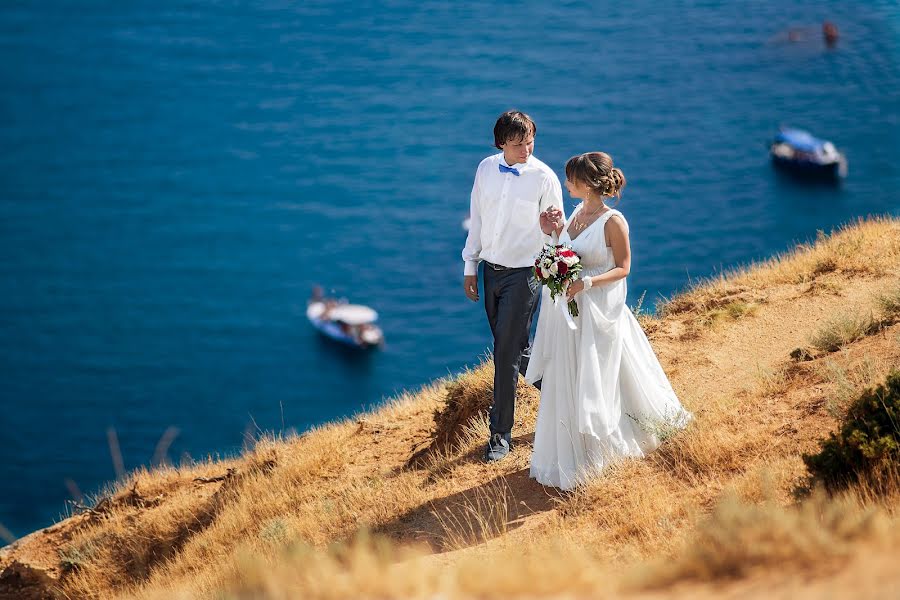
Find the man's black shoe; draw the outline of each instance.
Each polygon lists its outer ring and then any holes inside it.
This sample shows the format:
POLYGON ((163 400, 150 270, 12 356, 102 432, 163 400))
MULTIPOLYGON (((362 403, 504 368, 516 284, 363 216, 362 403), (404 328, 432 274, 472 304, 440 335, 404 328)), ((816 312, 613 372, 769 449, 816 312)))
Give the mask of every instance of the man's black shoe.
POLYGON ((504 435, 497 433, 491 436, 486 451, 485 457, 487 461, 497 461, 507 456, 510 451, 510 444, 504 435))

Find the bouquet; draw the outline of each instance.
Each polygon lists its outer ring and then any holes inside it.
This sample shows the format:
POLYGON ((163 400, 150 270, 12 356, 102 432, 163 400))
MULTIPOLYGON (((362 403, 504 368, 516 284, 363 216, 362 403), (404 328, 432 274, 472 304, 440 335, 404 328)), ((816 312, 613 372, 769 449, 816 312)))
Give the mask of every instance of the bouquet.
MULTIPOLYGON (((557 244, 547 243, 538 255, 535 261, 534 272, 536 278, 542 285, 546 285, 550 290, 551 298, 555 301, 558 296, 565 294, 568 286, 577 279, 582 267, 580 258, 568 244, 557 244)), ((574 299, 568 302, 568 311, 572 317, 578 316, 577 304, 574 299)))

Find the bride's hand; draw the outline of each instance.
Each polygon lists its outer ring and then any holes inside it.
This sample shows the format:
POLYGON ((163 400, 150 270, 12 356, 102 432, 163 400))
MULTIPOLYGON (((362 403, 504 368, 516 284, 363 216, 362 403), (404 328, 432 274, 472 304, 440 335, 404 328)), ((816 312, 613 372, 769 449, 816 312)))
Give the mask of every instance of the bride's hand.
POLYGON ((584 283, 580 280, 573 281, 568 287, 566 291, 567 298, 567 302, 572 300, 577 294, 584 290, 584 283))

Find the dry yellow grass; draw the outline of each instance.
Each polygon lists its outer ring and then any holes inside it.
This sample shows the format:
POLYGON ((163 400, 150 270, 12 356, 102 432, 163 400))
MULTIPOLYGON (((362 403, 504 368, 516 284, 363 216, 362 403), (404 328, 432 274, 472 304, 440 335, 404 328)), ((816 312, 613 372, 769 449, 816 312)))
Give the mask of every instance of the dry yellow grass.
POLYGON ((813 451, 855 394, 900 364, 900 330, 888 301, 900 275, 900 221, 875 219, 857 224, 779 258, 706 282, 665 304, 657 316, 640 319, 677 391, 696 420, 646 459, 621 462, 570 494, 544 488, 528 478, 529 453, 539 395, 521 381, 512 456, 494 465, 479 460, 487 433, 484 410, 490 402, 492 367, 489 361, 451 380, 438 381, 365 414, 294 436, 263 438, 235 460, 136 471, 91 512, 74 517, 0 555, 0 598, 19 572, 17 592, 48 589, 48 580, 62 598, 207 598, 482 597, 507 595, 654 598, 654 587, 681 581, 678 594, 691 597, 711 596, 732 577, 751 579, 801 571, 822 581, 836 574, 851 550, 900 549, 895 535, 899 493, 877 494, 862 486, 837 499, 797 497, 805 482, 801 453, 813 451), (881 326, 844 343, 841 350, 794 362, 790 351, 809 342, 827 321, 851 314, 874 314, 881 326))
POLYGON ((893 322, 900 320, 900 284, 895 283, 888 288, 878 299, 879 308, 883 315, 883 320, 893 322))
POLYGON ((691 312, 701 315, 734 302, 753 302, 767 299, 765 291, 780 284, 805 285, 804 292, 833 289, 839 290, 842 282, 849 278, 885 278, 895 273, 900 255, 900 246, 897 239, 897 220, 885 218, 874 218, 860 221, 842 228, 828 237, 821 230, 815 244, 805 244, 761 264, 724 272, 715 278, 700 282, 693 288, 660 306, 658 311, 663 315, 691 312))
POLYGON ((738 578, 762 569, 793 567, 815 572, 834 568, 835 562, 850 556, 859 540, 880 544, 897 542, 891 537, 891 525, 884 513, 874 506, 862 505, 853 497, 828 498, 820 490, 812 498, 792 507, 782 507, 775 498, 759 503, 747 503, 730 494, 726 495, 714 509, 711 515, 700 522, 682 552, 673 560, 662 563, 642 574, 644 585, 657 587, 688 579, 704 581, 721 578, 738 578))

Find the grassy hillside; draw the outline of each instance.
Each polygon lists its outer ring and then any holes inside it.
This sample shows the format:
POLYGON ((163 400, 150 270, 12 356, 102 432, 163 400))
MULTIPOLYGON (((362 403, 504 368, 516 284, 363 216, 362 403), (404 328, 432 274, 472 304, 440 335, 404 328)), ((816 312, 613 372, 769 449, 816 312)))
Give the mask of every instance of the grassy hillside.
POLYGON ((87 510, 0 551, 0 597, 115 598, 198 598, 483 597, 505 595, 596 597, 839 597, 900 597, 900 487, 893 467, 867 474, 847 488, 827 493, 811 482, 801 455, 816 452, 858 396, 900 366, 900 220, 870 218, 767 262, 705 282, 665 303, 657 317, 639 317, 681 401, 697 418, 685 431, 669 436, 658 451, 645 459, 622 461, 572 493, 558 493, 527 478, 538 392, 520 380, 514 451, 497 465, 481 462, 492 381, 492 363, 402 396, 372 412, 296 436, 269 436, 234 460, 136 471, 87 510))

